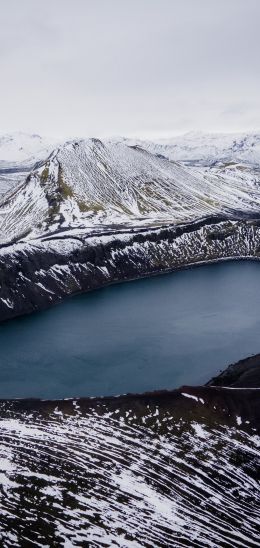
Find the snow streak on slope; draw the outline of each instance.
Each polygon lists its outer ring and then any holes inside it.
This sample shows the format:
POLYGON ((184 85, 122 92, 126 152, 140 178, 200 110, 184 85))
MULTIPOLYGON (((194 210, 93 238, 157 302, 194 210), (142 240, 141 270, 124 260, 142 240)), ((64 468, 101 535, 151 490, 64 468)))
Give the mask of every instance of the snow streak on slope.
POLYGON ((41 226, 48 213, 48 202, 44 190, 41 188, 39 180, 33 176, 32 176, 16 189, 7 194, 0 205, 0 244, 9 241, 9 242, 16 238, 22 238, 31 233, 34 227, 37 231, 37 227, 41 226))
POLYGON ((236 416, 225 395, 211 389, 215 407, 208 402, 209 394, 205 389, 192 390, 166 397, 166 404, 158 397, 143 396, 139 398, 102 400, 90 404, 80 400, 57 402, 47 402, 18 404, 23 411, 14 411, 11 403, 2 403, 0 426, 1 451, 0 460, 1 484, 1 509, 0 537, 6 548, 26 546, 72 546, 138 548, 183 547, 253 548, 258 546, 260 519, 260 495, 257 471, 259 460, 259 439, 244 416, 236 416))
POLYGON ((20 172, 15 171, 15 172, 7 170, 3 170, 2 173, 0 168, 0 200, 7 192, 16 187, 25 180, 26 174, 24 171, 20 172))

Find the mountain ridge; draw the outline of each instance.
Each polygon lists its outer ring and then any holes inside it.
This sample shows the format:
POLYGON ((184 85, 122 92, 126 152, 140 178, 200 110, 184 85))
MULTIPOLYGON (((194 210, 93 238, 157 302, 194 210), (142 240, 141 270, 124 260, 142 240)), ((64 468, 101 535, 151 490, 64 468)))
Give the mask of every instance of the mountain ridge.
POLYGON ((259 171, 252 165, 233 161, 232 165, 196 166, 175 162, 158 153, 128 142, 102 141, 98 139, 83 139, 67 142, 52 151, 46 159, 39 159, 24 181, 7 193, 0 202, 0 264, 1 268, 0 319, 5 319, 45 307, 71 294, 107 284, 219 260, 242 258, 259 259, 260 241, 260 196, 259 171))
POLYGON ((189 132, 182 135, 175 136, 168 138, 153 139, 149 140, 132 138, 115 138, 115 141, 129 142, 131 144, 136 144, 154 152, 164 154, 168 159, 186 163, 187 165, 212 166, 217 163, 232 161, 249 163, 258 167, 260 164, 260 132, 222 133, 189 132))

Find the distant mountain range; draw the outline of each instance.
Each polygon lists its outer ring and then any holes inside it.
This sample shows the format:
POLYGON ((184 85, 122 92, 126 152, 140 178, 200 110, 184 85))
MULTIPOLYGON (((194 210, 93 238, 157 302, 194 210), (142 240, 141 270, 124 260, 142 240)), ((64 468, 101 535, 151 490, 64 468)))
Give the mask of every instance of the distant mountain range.
POLYGON ((46 158, 53 149, 56 143, 55 140, 44 138, 36 134, 30 134, 18 132, 0 135, 0 197, 13 187, 15 186, 24 180, 26 173, 33 169, 34 166, 37 161, 46 158))
POLYGON ((42 137, 36 134, 30 134, 19 132, 14 132, 16 133, 0 134, 0 169, 9 168, 26 169, 24 170, 32 169, 34 165, 39 159, 45 159, 57 143, 57 140, 42 137))
POLYGON ((171 160, 179 162, 183 162, 189 165, 196 165, 213 166, 214 164, 232 162, 242 162, 257 166, 260 166, 260 133, 220 134, 222 133, 209 134, 197 132, 192 132, 179 136, 173 137, 169 139, 161 139, 155 142, 129 139, 122 139, 128 144, 135 144, 144 148, 153 153, 161 154, 171 160))
MULTIPOLYGON (((118 142, 124 143, 130 146, 139 146, 155 154, 162 154, 171 160, 179 162, 192 163, 198 163, 200 165, 211 165, 217 162, 229 161, 246 162, 251 164, 260 165, 260 132, 226 134, 216 133, 209 134, 200 132, 190 132, 185 134, 166 139, 146 140, 121 137, 117 138, 113 138, 105 141, 118 142)), ((52 150, 59 144, 61 144, 61 139, 43 137, 37 134, 31 134, 19 132, 0 134, 0 168, 9 167, 17 167, 32 168, 36 161, 40 159, 45 159, 52 150)))
MULTIPOLYGON (((173 137, 169 139, 161 139, 154 141, 120 137, 104 140, 105 143, 124 144, 130 147, 138 147, 148 151, 153 154, 163 156, 171 161, 180 162, 188 166, 212 166, 224 163, 235 162, 241 162, 257 168, 260 164, 260 133, 222 134, 211 134, 191 132, 183 135, 173 137)), ((24 174, 30 172, 36 163, 47 158, 56 147, 65 143, 59 139, 43 137, 37 134, 31 134, 20 132, 14 132, 0 135, 0 196, 24 179, 24 174)))

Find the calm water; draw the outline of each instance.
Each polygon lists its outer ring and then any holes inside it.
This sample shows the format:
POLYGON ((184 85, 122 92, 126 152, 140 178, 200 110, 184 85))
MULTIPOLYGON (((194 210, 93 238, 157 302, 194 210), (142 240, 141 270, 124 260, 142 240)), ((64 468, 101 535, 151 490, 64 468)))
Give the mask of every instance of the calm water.
POLYGON ((183 384, 199 384, 205 382, 229 363, 260 351, 260 263, 237 262, 207 266, 155 278, 137 281, 110 287, 70 299, 63 304, 46 311, 0 325, 0 397, 41 397, 48 398, 95 395, 107 395, 177 387, 183 384))

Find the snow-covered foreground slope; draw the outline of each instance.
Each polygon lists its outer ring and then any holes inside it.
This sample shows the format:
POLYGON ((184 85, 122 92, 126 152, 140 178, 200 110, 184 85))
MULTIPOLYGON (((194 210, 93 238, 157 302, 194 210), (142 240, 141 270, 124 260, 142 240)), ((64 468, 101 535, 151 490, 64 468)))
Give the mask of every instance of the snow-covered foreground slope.
POLYGON ((5 548, 25 546, 69 546, 140 548, 144 547, 161 548, 195 547, 228 548, 256 548, 259 544, 260 523, 259 456, 259 389, 184 388, 176 392, 95 400, 71 400, 54 402, 28 401, 1 402, 0 417, 0 443, 1 509, 0 538, 5 548))

